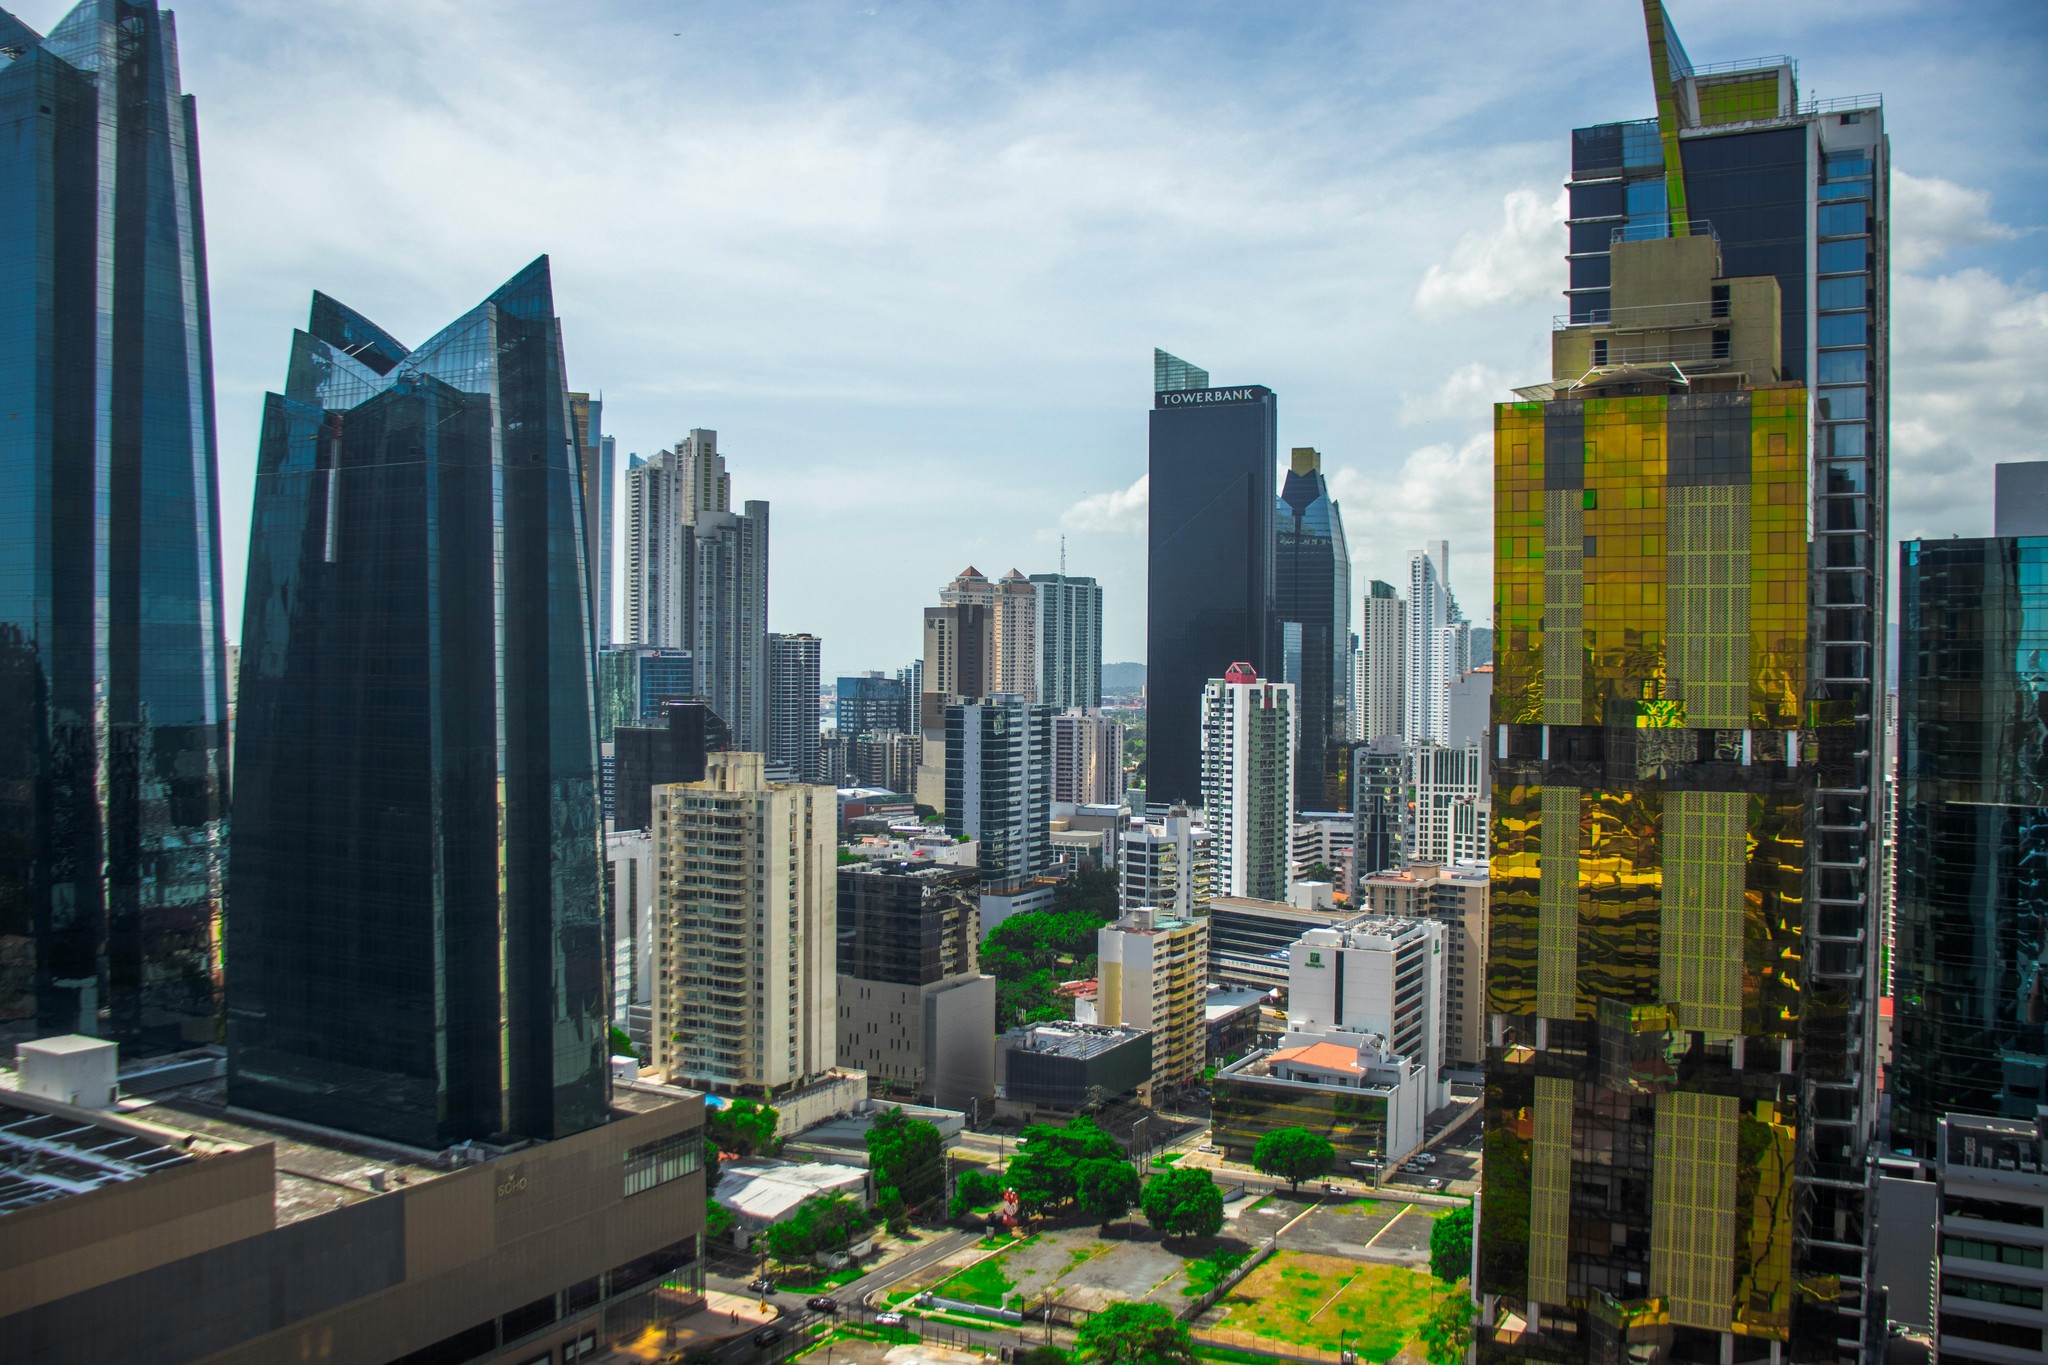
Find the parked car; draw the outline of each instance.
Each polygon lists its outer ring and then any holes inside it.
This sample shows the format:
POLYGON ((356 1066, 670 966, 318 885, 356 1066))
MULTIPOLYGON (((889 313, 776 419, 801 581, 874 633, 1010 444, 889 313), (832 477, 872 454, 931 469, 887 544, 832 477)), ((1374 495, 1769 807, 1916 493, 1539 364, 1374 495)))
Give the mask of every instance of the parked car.
POLYGON ((1200 1153, 1209 1154, 1217 1153, 1218 1149, 1214 1144, 1208 1143, 1203 1143, 1197 1149, 1200 1153))
POLYGON ((755 1345, 763 1347, 770 1346, 782 1339, 784 1333, 780 1327, 771 1325, 762 1328, 754 1334, 752 1340, 755 1345))
POLYGON ((874 1320, 876 1324, 881 1326, 900 1327, 904 1325, 905 1320, 902 1313, 893 1311, 885 1311, 876 1314, 874 1320))
POLYGON ((1434 1191, 1439 1191, 1445 1189, 1447 1183, 1444 1179, 1436 1177, 1431 1177, 1424 1182, 1424 1187, 1429 1190, 1434 1191))
POLYGON ((807 1302, 807 1307, 814 1311, 829 1315, 837 1315, 841 1309, 838 1301, 828 1296, 821 1296, 811 1297, 807 1302))
POLYGON ((1399 1169, 1404 1173, 1413 1174, 1423 1174, 1426 1168, 1418 1161, 1410 1160, 1402 1164, 1399 1169))
POLYGON ((761 1277, 751 1281, 748 1287, 750 1291, 762 1295, 771 1295, 777 1292, 778 1287, 774 1281, 766 1277, 761 1277))

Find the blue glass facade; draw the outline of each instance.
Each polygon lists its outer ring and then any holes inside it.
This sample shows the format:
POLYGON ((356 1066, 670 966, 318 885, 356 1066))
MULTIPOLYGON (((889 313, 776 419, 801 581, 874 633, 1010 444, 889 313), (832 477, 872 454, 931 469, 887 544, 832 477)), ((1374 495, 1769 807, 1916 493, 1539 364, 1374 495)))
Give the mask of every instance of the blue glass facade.
POLYGON ((1901 545, 1899 698, 1892 1147, 1932 1158, 1940 1117, 1949 1112, 2031 1119, 2048 1096, 2048 829, 2048 537, 1911 541, 1901 545))
POLYGON ((1283 660, 1283 678, 1297 682, 1296 808, 1302 810, 1350 808, 1341 743, 1348 737, 1352 663, 1350 620, 1350 571, 1341 515, 1320 470, 1320 456, 1313 449, 1297 449, 1275 505, 1275 613, 1291 652, 1295 640, 1288 627, 1299 626, 1300 661, 1283 660))
POLYGON ((21 1038, 79 1030, 151 1049, 217 1037, 222 855, 227 800, 225 687, 210 342, 195 103, 180 92, 172 16, 148 0, 87 0, 43 37, 0 10, 0 421, 0 1035, 21 1038))
POLYGON ((836 730, 841 737, 850 741, 867 734, 888 730, 909 734, 916 731, 915 699, 905 678, 870 675, 838 677, 836 687, 836 730))
POLYGON ((579 474, 546 258, 541 258, 436 337, 411 352, 358 315, 317 294, 308 331, 295 334, 285 394, 266 398, 250 547, 235 756, 244 799, 231 875, 228 1095, 233 1104, 429 1147, 500 1133, 555 1138, 602 1122, 608 1101, 606 984, 590 625, 579 474))
POLYGON ((1278 637, 1274 613, 1274 534, 1277 469, 1277 397, 1263 385, 1157 391, 1149 428, 1147 748, 1146 797, 1149 804, 1200 801, 1200 708, 1203 686, 1237 662, 1250 662, 1262 675, 1275 672, 1278 637))

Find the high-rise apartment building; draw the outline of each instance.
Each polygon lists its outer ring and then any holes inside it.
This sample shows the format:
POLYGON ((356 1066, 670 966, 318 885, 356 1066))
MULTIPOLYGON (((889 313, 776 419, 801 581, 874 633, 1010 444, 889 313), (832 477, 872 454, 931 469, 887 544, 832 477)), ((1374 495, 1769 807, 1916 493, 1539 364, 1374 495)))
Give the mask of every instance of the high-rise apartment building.
POLYGON ((1052 715, 1049 707, 1003 697, 948 707, 945 751, 947 761, 944 812, 948 832, 977 839, 982 884, 989 893, 1006 894, 1052 871, 1049 828, 1052 772, 1052 715))
POLYGON ((570 419, 579 460, 586 564, 585 573, 590 595, 594 650, 604 650, 612 644, 613 525, 615 440, 602 432, 602 400, 588 393, 570 393, 570 419))
POLYGON ((714 431, 694 429, 683 442, 648 459, 630 455, 627 472, 626 581, 626 641, 633 643, 684 648, 689 644, 689 583, 692 555, 691 540, 699 513, 730 510, 730 482, 714 431))
POLYGON ((839 1065, 866 1071, 872 1085, 915 1102, 988 1113, 994 1094, 996 982, 978 971, 978 877, 973 869, 933 865, 928 862, 865 863, 838 868, 838 951, 837 1024, 839 1065))
POLYGON ((1101 587, 1094 578, 1069 576, 1063 572, 1056 574, 1033 574, 1029 580, 1036 594, 1034 612, 1037 670, 1035 699, 1059 709, 1096 709, 1101 703, 1102 629, 1103 596, 1101 587))
POLYGON ((795 781, 816 782, 823 780, 818 763, 821 711, 820 640, 812 634, 768 634, 769 669, 769 757, 771 766, 790 774, 795 781))
POLYGON ((1439 865, 1484 863, 1488 856, 1491 800, 1485 751, 1478 745, 1418 744, 1411 749, 1414 803, 1409 832, 1409 860, 1439 865))
POLYGON ((1274 515, 1277 450, 1275 394, 1261 385, 1212 389, 1207 372, 1155 350, 1155 393, 1149 431, 1146 800, 1157 806, 1202 798, 1202 698, 1205 685, 1240 660, 1269 674, 1278 644, 1273 607, 1274 515))
POLYGON ((1470 625, 1464 618, 1449 585, 1449 542, 1440 540, 1411 556, 1409 605, 1402 684, 1404 737, 1410 742, 1450 742, 1449 700, 1452 683, 1470 667, 1470 625))
POLYGON ((917 700, 905 678, 870 672, 859 676, 841 676, 836 680, 835 697, 836 729, 840 736, 850 741, 870 732, 891 731, 913 734, 917 729, 917 700))
POLYGON ((239 692, 238 807, 226 948, 235 970, 227 1017, 229 1103, 428 1148, 503 1133, 550 1139, 606 1122, 607 991, 589 601, 581 571, 581 489, 546 257, 412 351, 338 302, 316 294, 307 330, 295 334, 286 392, 266 397, 255 494, 239 692))
POLYGON ((1033 701, 1039 700, 1038 593, 1031 581, 1014 567, 994 587, 993 611, 991 620, 993 692, 1033 701))
POLYGON ((1485 867, 1444 867, 1418 863, 1360 879, 1352 903, 1376 916, 1394 915, 1434 919, 1445 926, 1444 1030, 1447 1065, 1477 1071, 1485 1065, 1487 1033, 1486 985, 1489 873, 1485 867))
POLYGON ((1052 760, 1051 801, 1084 805, 1119 805, 1124 798, 1124 731, 1121 723, 1099 714, 1071 711, 1052 715, 1052 760))
POLYGON ((2048 518, 2023 494, 2048 489, 2048 463, 1999 466, 1995 538, 1910 540, 1900 547, 1900 587, 1896 941, 1891 952, 1896 984, 1889 1148, 1925 1159, 1934 1157, 1940 1120, 1947 1113, 2004 1117, 2029 1122, 2048 1097, 2048 1018, 2030 1004, 2033 980, 2048 949, 2048 898, 2037 871, 2048 830, 2048 783, 2042 774, 2037 660, 2048 647, 2048 518))
POLYGON ((1164 816, 1134 816, 1120 841, 1119 908, 1125 913, 1150 906, 1185 920, 1204 917, 1215 891, 1215 869, 1212 839, 1207 828, 1192 818, 1186 808, 1174 807, 1164 816))
POLYGON ((173 17, 150 1, 118 5, 86 0, 42 36, 0 12, 0 119, 10 130, 0 157, 7 230, 0 232, 0 264, 9 283, 0 319, 0 502, 7 510, 7 566, 0 589, 0 842, 9 850, 0 884, 0 930, 13 962, 0 976, 0 1031, 19 1039, 72 1032, 116 1036, 132 1046, 177 1047, 212 1039, 218 1007, 228 734, 208 286, 194 101, 180 93, 173 17))
POLYGON ((860 785, 906 794, 914 791, 923 754, 923 743, 920 736, 893 730, 872 730, 864 733, 847 745, 847 770, 860 785))
POLYGON ((1299 630, 1299 673, 1282 679, 1296 684, 1299 709, 1296 726, 1295 799, 1298 809, 1319 809, 1348 802, 1348 791, 1339 791, 1343 747, 1349 738, 1353 667, 1349 558, 1340 509, 1330 495, 1322 472, 1320 453, 1311 448, 1295 448, 1275 506, 1274 615, 1284 629, 1299 630))
POLYGON ((1407 799, 1408 763, 1406 746, 1396 737, 1386 737, 1358 746, 1354 753, 1354 878, 1398 866, 1405 855, 1409 815, 1407 799))
POLYGON ((1884 660, 1885 141, 1875 100, 1801 104, 1789 59, 1693 69, 1659 3, 1645 4, 1659 118, 1573 134, 1571 314, 1553 335, 1553 379, 1496 408, 1494 877, 1489 967, 1488 1192, 1479 1259, 1487 1350, 1549 1361, 1648 1354, 1729 1362, 1871 1358, 1884 1330, 1866 1274, 1874 1071, 1877 680, 1884 660))
POLYGON ((924 609, 924 656, 919 674, 918 723, 924 747, 915 794, 918 803, 943 809, 947 798, 946 728, 948 707, 979 700, 994 693, 996 676, 993 587, 971 565, 940 593, 940 606, 924 609))
POLYGON ((835 1064, 837 905, 835 843, 836 795, 829 787, 771 782, 758 752, 711 754, 703 782, 656 787, 654 829, 659 878, 653 1062, 677 1082, 722 1094, 768 1094, 813 1079, 835 1064))
POLYGON ((1249 664, 1237 663, 1203 689, 1200 747, 1203 807, 1215 858, 1215 894, 1278 900, 1287 897, 1295 805, 1293 773, 1298 725, 1295 686, 1261 680, 1249 664))
POLYGON ((1200 1082, 1206 1060, 1205 1022, 1208 926, 1204 919, 1186 920, 1154 908, 1138 908, 1098 930, 1098 986, 1093 1024, 1147 1030, 1152 1034, 1152 1070, 1150 1083, 1139 1092, 1143 1103, 1163 1104, 1167 1097, 1200 1082))
POLYGON ((1372 579, 1361 605, 1356 693, 1358 713, 1354 736, 1362 742, 1401 737, 1404 729, 1403 687, 1406 627, 1406 603, 1391 584, 1372 579))

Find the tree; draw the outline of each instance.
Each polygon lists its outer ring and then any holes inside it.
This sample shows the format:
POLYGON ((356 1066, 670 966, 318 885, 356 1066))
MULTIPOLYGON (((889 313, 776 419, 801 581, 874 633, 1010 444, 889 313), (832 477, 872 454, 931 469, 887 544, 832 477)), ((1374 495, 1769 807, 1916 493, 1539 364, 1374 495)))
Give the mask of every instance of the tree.
POLYGON ((955 1189, 948 1215, 957 1219, 974 1209, 993 1204, 1001 1198, 1002 1183, 997 1176, 983 1171, 970 1169, 961 1173, 955 1183, 955 1189))
POLYGON ((1309 865, 1297 880, 1328 883, 1334 881, 1334 875, 1331 868, 1325 863, 1318 861, 1309 865))
POLYGON ((1194 1365, 1195 1357, 1188 1331, 1164 1306, 1148 1303, 1116 1302, 1093 1314, 1080 1329, 1076 1344, 1080 1356, 1091 1365, 1194 1365))
POLYGON ((1016 1365, 1069 1365, 1069 1355, 1058 1347, 1047 1345, 1040 1345, 1020 1352, 1015 1357, 1016 1365))
POLYGON ((850 1243, 856 1235, 875 1225, 875 1216, 843 1193, 814 1196, 802 1202, 790 1218, 769 1228, 765 1238, 770 1255, 783 1262, 803 1261, 822 1252, 836 1251, 850 1243))
POLYGON ((613 1025, 609 1032, 609 1047, 613 1056, 626 1057, 637 1057, 637 1050, 634 1046, 630 1037, 625 1031, 613 1025))
POLYGON ((771 1106, 740 1097, 709 1113, 706 1122, 706 1135, 719 1149, 740 1156, 771 1154, 777 1146, 775 1134, 779 1118, 778 1112, 771 1106))
POLYGON ((1335 1156, 1332 1144, 1323 1136, 1303 1127, 1296 1126, 1273 1130, 1259 1139, 1254 1149, 1252 1163, 1258 1171, 1288 1181, 1297 1193, 1301 1181, 1320 1178, 1332 1168, 1335 1156))
POLYGON ((1142 1201, 1146 1217, 1157 1230, 1168 1235, 1189 1236, 1213 1236, 1220 1230, 1223 1219, 1223 1195, 1206 1169, 1174 1166, 1156 1174, 1144 1187, 1142 1201))
POLYGON ((1140 1198, 1140 1177, 1127 1159, 1093 1158, 1076 1163, 1076 1203, 1081 1210, 1099 1224, 1107 1224, 1124 1217, 1140 1198))
POLYGON ((1117 1143, 1084 1115, 1063 1127, 1040 1124, 1027 1126, 1020 1135, 1018 1148, 1008 1167, 1009 1184, 1017 1191, 1020 1207, 1026 1212, 1035 1213, 1073 1202, 1078 1192, 1078 1166, 1089 1161, 1109 1161, 1129 1165, 1117 1143))
POLYGON ((735 1220, 733 1213, 723 1205, 714 1200, 707 1200, 705 1228, 706 1239, 724 1239, 730 1232, 735 1220))
POLYGON ((878 1186, 893 1186, 905 1204, 919 1209, 944 1195, 944 1140, 936 1126, 924 1120, 908 1118, 900 1107, 893 1106, 879 1114, 865 1136, 870 1165, 878 1186))
POLYGON ((1470 1205, 1464 1205, 1437 1219, 1431 1230, 1430 1246, 1432 1272, 1446 1282, 1455 1282, 1466 1277, 1470 1273, 1473 1229, 1473 1212, 1470 1205))
POLYGON ((1419 1331, 1428 1365, 1460 1365, 1465 1359, 1471 1336, 1471 1325, 1476 1313, 1475 1307, 1464 1294, 1453 1294, 1443 1297, 1419 1331))

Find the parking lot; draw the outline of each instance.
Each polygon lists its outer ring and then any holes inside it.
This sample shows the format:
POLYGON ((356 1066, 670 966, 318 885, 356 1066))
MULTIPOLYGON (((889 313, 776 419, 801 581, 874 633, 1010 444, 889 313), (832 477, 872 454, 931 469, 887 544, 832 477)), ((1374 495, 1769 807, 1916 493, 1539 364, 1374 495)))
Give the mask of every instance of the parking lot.
POLYGON ((1383 1198, 1340 1198, 1314 1206, 1275 1195, 1227 1222, 1225 1232, 1253 1245, 1276 1235, 1281 1248, 1317 1254, 1406 1265, 1426 1265, 1429 1258, 1429 1238, 1435 1215, 1446 1206, 1383 1198))

